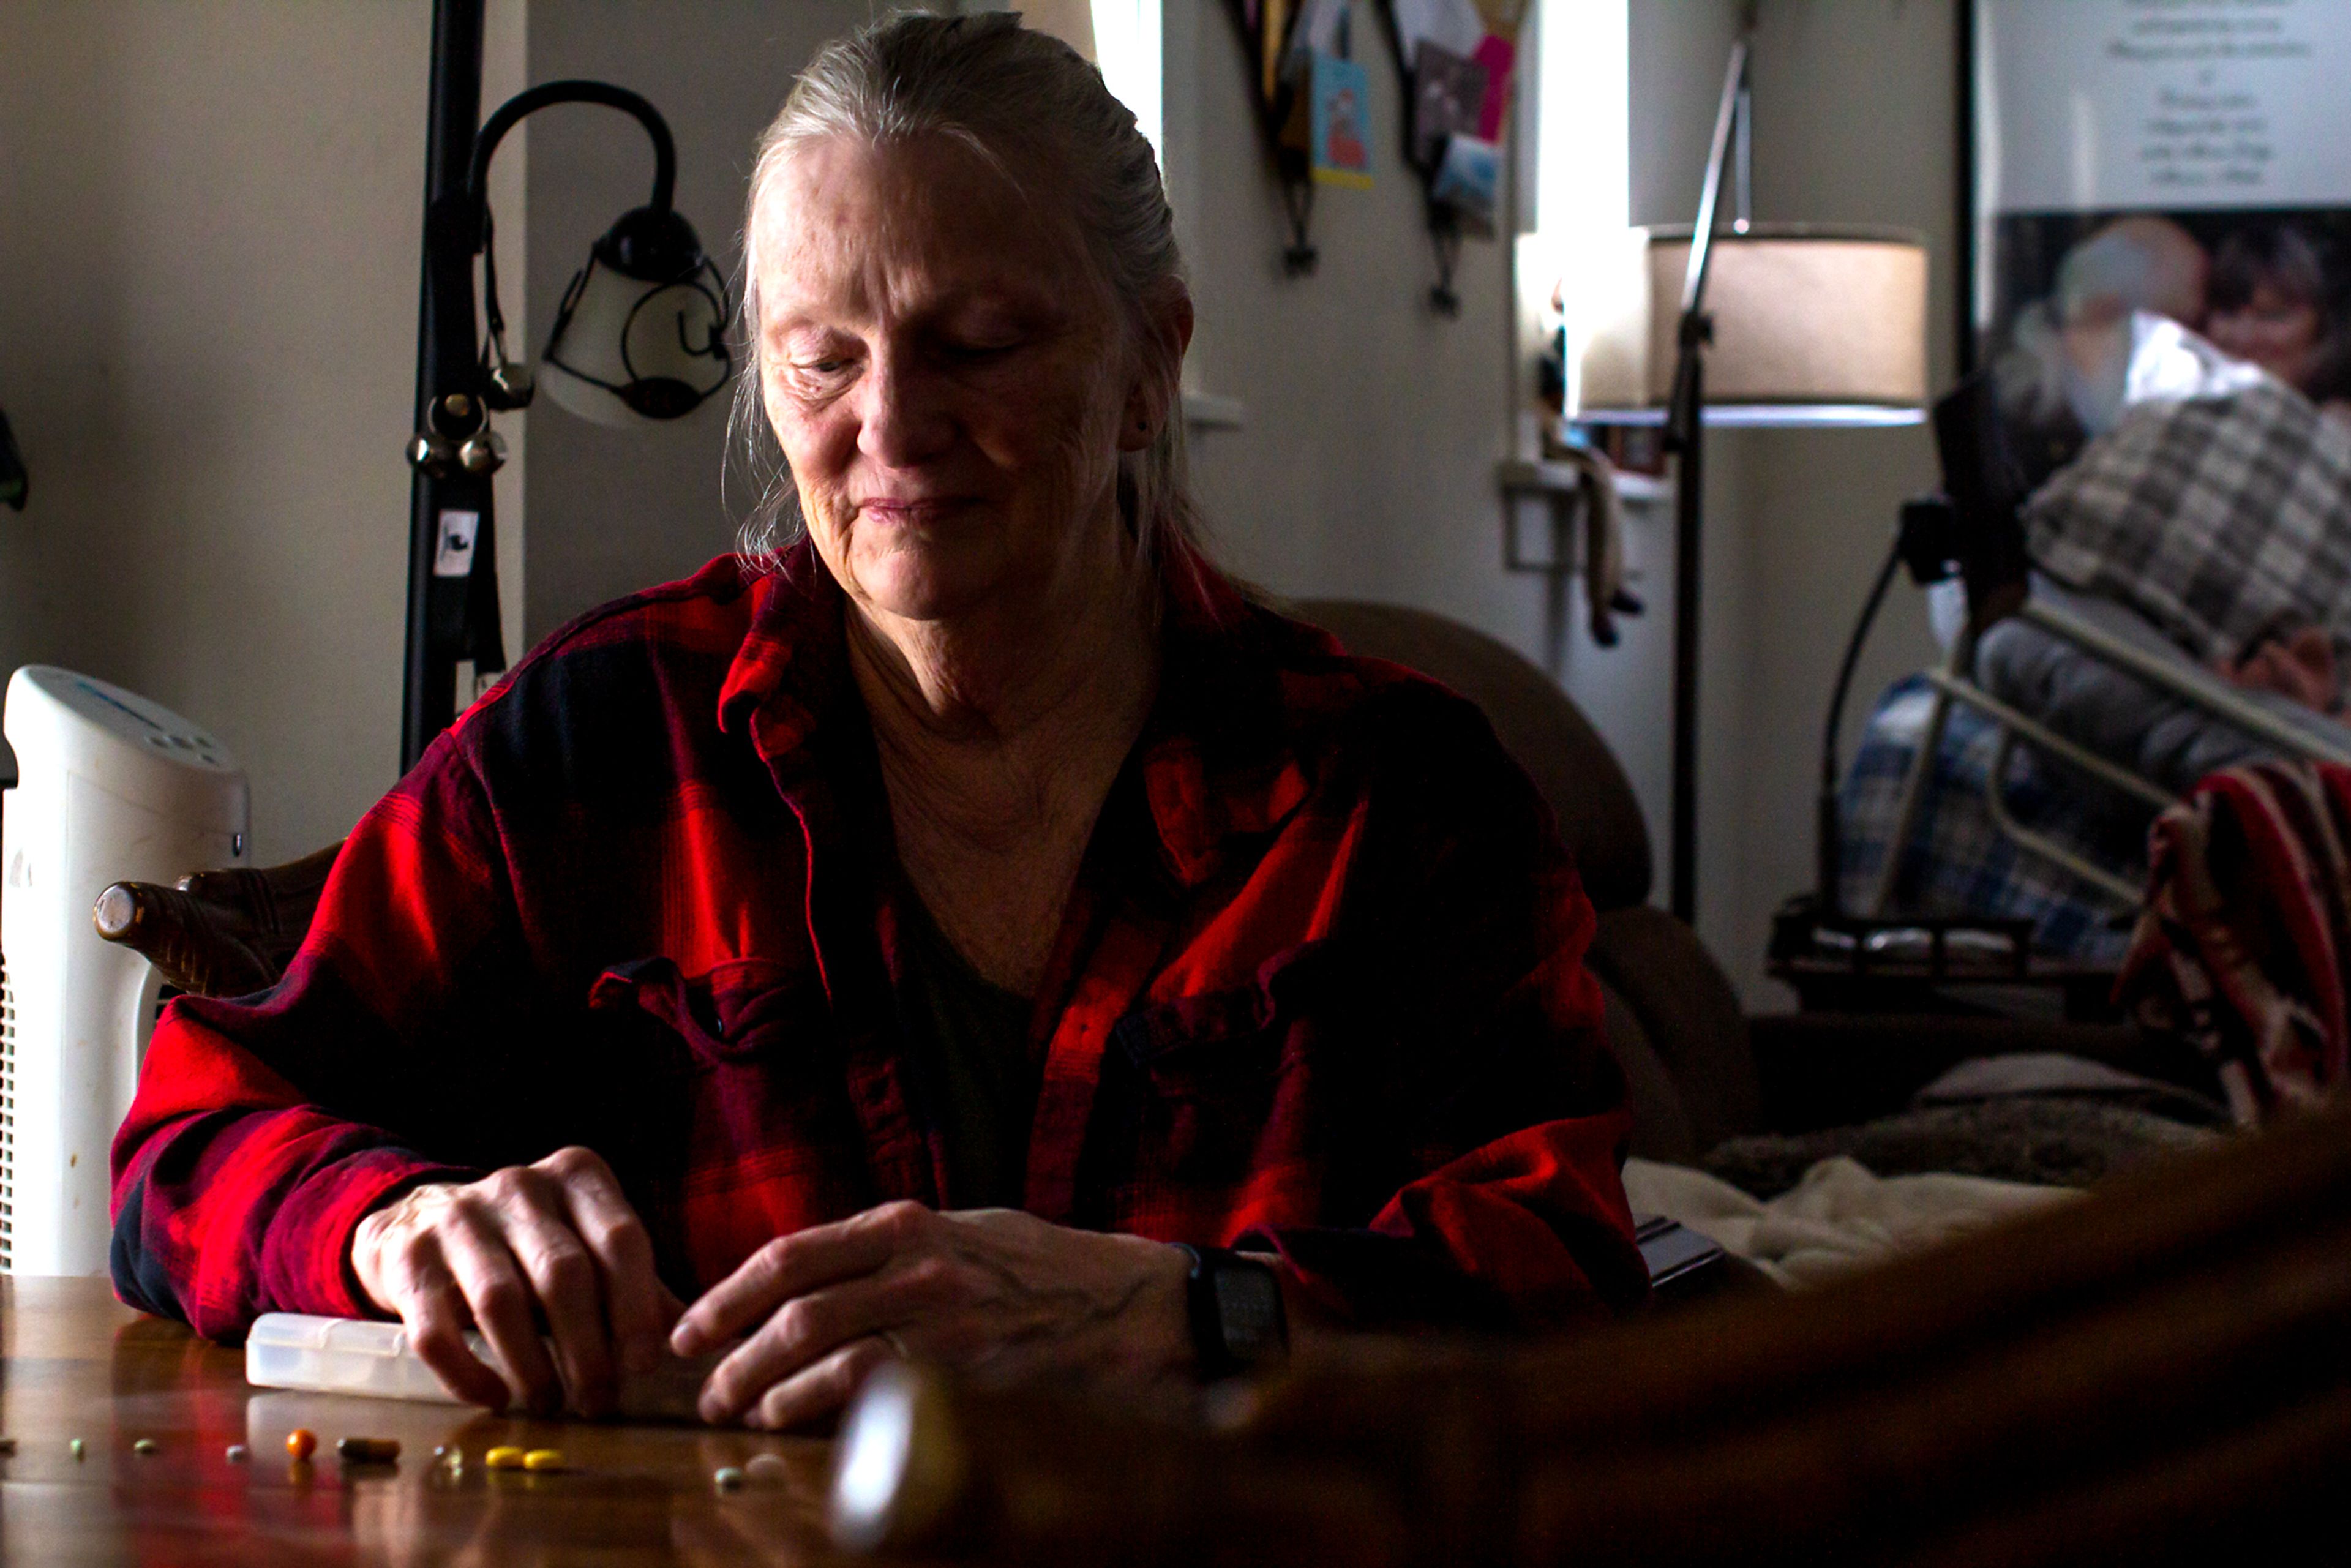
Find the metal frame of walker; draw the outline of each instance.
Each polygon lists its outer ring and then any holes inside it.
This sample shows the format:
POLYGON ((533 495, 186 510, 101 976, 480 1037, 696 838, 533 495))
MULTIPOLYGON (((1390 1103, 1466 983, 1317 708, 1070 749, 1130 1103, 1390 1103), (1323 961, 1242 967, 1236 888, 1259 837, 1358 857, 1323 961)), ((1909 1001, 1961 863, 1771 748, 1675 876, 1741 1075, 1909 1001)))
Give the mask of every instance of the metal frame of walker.
MULTIPOLYGON (((1868 906, 1872 915, 1884 917, 1903 865, 1953 703, 1972 708, 1992 721, 2001 735, 1985 789, 1987 811, 1996 829, 2026 852, 2040 856, 2134 909, 2142 902, 2142 887, 2016 821, 2004 795, 2006 768, 2019 740, 2038 747, 2074 768, 2161 810, 2179 798, 2133 770, 2088 750, 1982 690, 1970 674, 1977 637, 1971 630, 1956 639, 1943 667, 1926 672, 1937 695, 1903 786, 1894 829, 1868 906)), ((2013 614, 2295 758, 2351 765, 2351 749, 2310 735, 2255 705, 2215 676, 2184 670, 2064 610, 2026 598, 2013 614)))

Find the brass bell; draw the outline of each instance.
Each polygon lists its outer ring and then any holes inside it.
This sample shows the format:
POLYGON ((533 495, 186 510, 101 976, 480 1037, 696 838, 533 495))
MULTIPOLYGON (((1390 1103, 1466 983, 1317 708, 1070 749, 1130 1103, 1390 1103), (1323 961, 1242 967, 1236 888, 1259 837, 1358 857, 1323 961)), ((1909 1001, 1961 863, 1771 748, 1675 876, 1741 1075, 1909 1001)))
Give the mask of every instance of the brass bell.
POLYGON ((492 409, 502 411, 519 410, 529 405, 535 392, 535 376, 528 363, 517 363, 501 358, 489 367, 486 376, 487 385, 481 400, 492 409))
POLYGON ((507 447, 502 436, 493 430, 486 428, 467 439, 457 449, 457 461, 466 473, 478 476, 494 474, 506 462, 507 447))
POLYGON ((413 466, 434 477, 445 476, 459 460, 458 445, 446 436, 436 433, 421 433, 413 438, 406 447, 406 456, 413 466))

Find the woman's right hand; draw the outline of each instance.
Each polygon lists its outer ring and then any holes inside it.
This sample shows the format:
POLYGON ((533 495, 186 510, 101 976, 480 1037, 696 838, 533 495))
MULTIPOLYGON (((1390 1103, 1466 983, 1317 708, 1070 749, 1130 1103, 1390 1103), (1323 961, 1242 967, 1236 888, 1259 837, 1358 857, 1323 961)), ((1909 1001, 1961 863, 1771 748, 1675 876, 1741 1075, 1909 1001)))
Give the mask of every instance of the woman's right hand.
POLYGON ((415 1353, 457 1397, 497 1409, 517 1399, 533 1411, 551 1414, 566 1402, 583 1416, 602 1416, 615 1405, 620 1372, 648 1372, 665 1353, 667 1333, 684 1308, 656 1277, 650 1238, 603 1159, 586 1148, 568 1147, 528 1166, 506 1167, 471 1184, 430 1184, 413 1188, 363 1218, 353 1235, 351 1262, 358 1280, 376 1306, 403 1321, 415 1353), (516 1388, 468 1350, 463 1334, 476 1325, 516 1388), (552 1364, 540 1339, 540 1319, 554 1344, 552 1364))

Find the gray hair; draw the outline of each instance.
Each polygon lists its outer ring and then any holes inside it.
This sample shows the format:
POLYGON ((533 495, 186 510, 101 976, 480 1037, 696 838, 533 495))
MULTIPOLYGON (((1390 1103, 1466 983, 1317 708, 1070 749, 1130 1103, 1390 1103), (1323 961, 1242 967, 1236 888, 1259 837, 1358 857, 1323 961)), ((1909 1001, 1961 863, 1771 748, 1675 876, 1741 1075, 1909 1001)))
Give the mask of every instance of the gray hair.
MULTIPOLYGON (((782 110, 759 140, 746 208, 741 323, 744 344, 730 419, 730 461, 742 463, 757 497, 740 528, 741 550, 757 567, 771 570, 805 527, 791 475, 764 415, 758 275, 748 257, 752 217, 769 176, 803 146, 845 135, 878 146, 929 134, 953 137, 1027 190, 1041 183, 1070 211, 1132 340, 1144 336, 1145 310, 1186 280, 1172 215, 1154 152, 1132 113, 1109 92, 1097 70, 1062 41, 1020 26, 1017 15, 998 13, 944 18, 923 12, 886 17, 820 49, 799 77, 782 110)), ((1119 508, 1145 560, 1155 559, 1171 540, 1197 548, 1200 531, 1189 482, 1181 404, 1174 402, 1150 447, 1120 455, 1117 489, 1119 508)))

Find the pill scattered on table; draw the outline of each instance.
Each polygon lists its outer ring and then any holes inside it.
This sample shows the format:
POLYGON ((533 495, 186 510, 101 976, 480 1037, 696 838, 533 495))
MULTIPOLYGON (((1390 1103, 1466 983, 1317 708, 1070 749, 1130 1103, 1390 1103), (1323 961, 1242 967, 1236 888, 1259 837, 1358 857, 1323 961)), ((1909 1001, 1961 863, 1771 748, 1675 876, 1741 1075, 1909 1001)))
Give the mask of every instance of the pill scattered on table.
POLYGON ((298 1427, 289 1432, 285 1442, 286 1451, 296 1461, 307 1461, 316 1453, 318 1443, 317 1435, 308 1429, 298 1427))
POLYGON ((527 1470, 537 1472, 559 1470, 565 1468, 565 1456, 562 1450, 551 1448, 528 1450, 524 1456, 523 1466, 527 1470))
POLYGON ((787 1463, 779 1455, 770 1452, 762 1452, 750 1458, 744 1467, 747 1475, 753 1479, 779 1480, 784 1478, 788 1470, 787 1463))
POLYGON ((436 1445, 433 1451, 433 1457, 437 1460, 447 1461, 454 1454, 462 1459, 462 1454, 448 1444, 436 1445))
POLYGON ((134 1453, 142 1456, 150 1456, 155 1453, 158 1446, 153 1438, 141 1437, 134 1441, 132 1448, 134 1453))
POLYGON ((86 1446, 83 1439, 77 1437, 69 1440, 69 1451, 77 1460, 84 1459, 86 1452, 86 1446))
POLYGON ((345 1437, 338 1440, 336 1450, 340 1458, 348 1464, 392 1464, 397 1462, 401 1450, 401 1444, 395 1439, 357 1437, 345 1437))
POLYGON ((724 1491, 731 1491, 738 1490, 744 1486, 747 1478, 744 1469, 730 1466, 719 1468, 714 1474, 713 1480, 717 1489, 724 1491))
POLYGON ((240 1443, 234 1443, 227 1446, 225 1454, 226 1460, 231 1463, 242 1464, 250 1460, 250 1451, 246 1445, 240 1443))
POLYGON ((490 1468, 496 1469, 520 1469, 525 1462, 526 1453, 520 1447, 502 1445, 491 1448, 484 1457, 484 1462, 490 1468))

